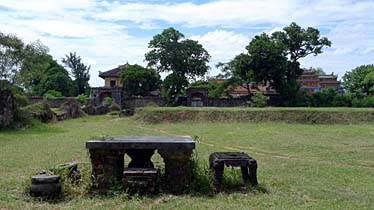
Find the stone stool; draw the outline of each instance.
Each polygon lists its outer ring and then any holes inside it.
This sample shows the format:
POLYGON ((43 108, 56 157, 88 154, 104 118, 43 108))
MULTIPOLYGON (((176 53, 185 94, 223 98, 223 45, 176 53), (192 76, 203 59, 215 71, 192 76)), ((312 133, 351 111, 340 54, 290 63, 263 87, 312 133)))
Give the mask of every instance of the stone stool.
POLYGON ((134 193, 145 194, 154 193, 156 190, 156 184, 158 172, 157 169, 153 168, 125 168, 123 175, 124 188, 127 189, 130 193, 134 193))
POLYGON ((257 177, 257 164, 256 160, 251 157, 247 154, 243 152, 215 152, 210 155, 209 158, 210 167, 214 169, 215 174, 214 175, 214 181, 213 183, 215 192, 219 192, 223 174, 224 166, 241 167, 241 170, 244 183, 250 182, 253 186, 258 184, 257 177))
POLYGON ((40 174, 38 175, 32 176, 31 179, 30 194, 36 197, 42 196, 49 197, 53 197, 58 196, 61 192, 60 176, 58 175, 54 175, 40 174))

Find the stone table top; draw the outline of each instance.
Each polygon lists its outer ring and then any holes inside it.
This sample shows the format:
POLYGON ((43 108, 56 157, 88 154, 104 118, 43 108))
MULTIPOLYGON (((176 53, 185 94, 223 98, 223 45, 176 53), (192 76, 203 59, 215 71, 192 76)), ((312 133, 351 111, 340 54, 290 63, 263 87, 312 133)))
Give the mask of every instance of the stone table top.
POLYGON ((137 149, 153 149, 176 150, 190 150, 195 148, 195 143, 190 136, 112 136, 107 138, 103 140, 91 140, 86 142, 86 148, 91 149, 116 150, 137 149))

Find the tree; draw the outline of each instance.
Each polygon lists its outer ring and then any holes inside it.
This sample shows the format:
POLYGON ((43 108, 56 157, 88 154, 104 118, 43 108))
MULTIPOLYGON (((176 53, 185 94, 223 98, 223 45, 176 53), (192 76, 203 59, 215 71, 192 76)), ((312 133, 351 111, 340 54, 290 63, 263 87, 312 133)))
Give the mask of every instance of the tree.
POLYGON ((221 97, 222 94, 224 89, 223 90, 222 85, 214 82, 201 80, 199 80, 190 84, 189 85, 190 88, 204 88, 208 90, 208 97, 214 98, 218 98, 221 97))
POLYGON ((158 90, 160 87, 161 82, 160 77, 160 76, 156 71, 156 70, 149 68, 145 68, 139 65, 135 64, 136 65, 129 65, 122 69, 120 73, 120 76, 122 80, 123 85, 123 89, 127 92, 125 93, 129 95, 139 96, 143 96, 147 94, 151 91, 158 90))
POLYGON ((240 65, 244 68, 234 68, 233 71, 234 71, 233 75, 239 75, 245 82, 252 77, 254 81, 258 83, 269 84, 278 91, 283 100, 284 105, 291 105, 295 104, 295 100, 299 91, 299 85, 296 80, 301 75, 303 71, 300 67, 299 59, 303 58, 310 55, 317 55, 322 53, 322 48, 326 46, 331 46, 331 42, 327 38, 323 37, 321 38, 318 30, 310 27, 306 29, 302 28, 295 23, 292 23, 281 31, 274 32, 271 36, 264 33, 260 35, 255 36, 246 48, 247 53, 239 57, 234 58, 231 62, 240 62, 240 60, 245 60, 247 65, 240 65), (240 74, 235 73, 239 70, 240 74))
POLYGON ((16 36, 11 34, 5 34, 1 32, 0 33, 0 80, 7 80, 13 84, 19 72, 19 67, 21 64, 23 58, 24 48, 25 46, 22 40, 16 36))
POLYGON ((346 74, 342 77, 343 79, 343 87, 350 92, 356 95, 373 95, 374 93, 374 65, 363 65, 358 67, 357 67, 350 72, 344 73, 346 74))
POLYGON ((254 77, 253 72, 249 65, 250 61, 250 57, 246 54, 242 53, 242 54, 237 55, 234 59, 227 63, 218 63, 215 67, 220 68, 223 73, 223 74, 218 76, 225 78, 226 78, 226 80, 222 85, 225 89, 229 87, 230 86, 232 87, 241 86, 246 89, 247 89, 248 93, 249 96, 250 92, 250 83, 254 81, 254 77))
POLYGON ((46 70, 50 67, 51 63, 53 60, 52 56, 48 54, 49 50, 47 46, 43 45, 38 39, 36 42, 33 42, 27 45, 25 52, 25 57, 21 65, 19 77, 17 78, 18 84, 24 88, 28 93, 33 94, 40 94, 40 92, 36 89, 41 88, 37 86, 41 83, 42 78, 46 76, 45 74, 46 70))
POLYGON ((67 70, 62 66, 58 64, 55 60, 51 60, 49 68, 45 70, 44 75, 37 87, 38 89, 39 95, 43 95, 50 90, 53 90, 61 92, 63 96, 73 96, 76 91, 77 91, 72 80, 69 76, 69 74, 67 70))
POLYGON ((70 68, 71 73, 72 77, 76 80, 73 81, 76 83, 78 90, 78 94, 76 95, 87 93, 89 89, 89 85, 88 82, 90 78, 89 71, 91 67, 92 66, 88 66, 83 63, 82 62, 81 57, 76 55, 76 52, 72 53, 70 51, 69 55, 65 55, 65 58, 62 58, 62 62, 66 65, 66 67, 70 68))
POLYGON ((311 70, 312 70, 318 75, 326 75, 326 72, 320 67, 316 68, 311 68, 311 70))
POLYGON ((164 87, 166 90, 168 97, 176 102, 180 94, 188 85, 190 79, 196 79, 196 77, 200 77, 205 75, 209 69, 208 63, 210 58, 210 56, 203 46, 196 41, 187 39, 183 39, 184 35, 173 28, 169 28, 164 30, 161 34, 155 35, 150 42, 148 47, 152 50, 145 54, 145 59, 148 63, 148 67, 155 67, 158 73, 165 72, 170 74, 164 79, 164 87))

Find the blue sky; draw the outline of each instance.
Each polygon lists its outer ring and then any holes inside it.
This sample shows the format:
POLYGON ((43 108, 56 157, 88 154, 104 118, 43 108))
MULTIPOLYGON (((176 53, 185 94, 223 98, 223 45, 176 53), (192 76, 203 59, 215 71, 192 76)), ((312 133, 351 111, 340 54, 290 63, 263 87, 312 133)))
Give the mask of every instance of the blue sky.
POLYGON ((50 48, 50 53, 58 60, 71 51, 75 51, 82 57, 83 61, 92 66, 90 85, 95 86, 102 86, 103 82, 98 76, 98 72, 110 69, 126 62, 144 64, 144 55, 148 50, 147 46, 153 35, 160 33, 165 28, 174 27, 184 33, 187 38, 194 39, 200 42, 212 56, 210 64, 212 68, 209 74, 213 76, 219 73, 214 67, 216 63, 228 61, 238 54, 244 51, 245 47, 255 35, 263 32, 268 33, 279 30, 288 25, 293 21, 304 27, 312 26, 318 28, 324 36, 328 37, 333 43, 331 48, 325 49, 323 54, 316 57, 312 56, 300 61, 303 67, 321 67, 328 73, 333 72, 341 77, 346 72, 359 65, 374 63, 374 0, 224 0, 196 0, 186 1, 150 0, 142 1, 60 0, 49 1, 41 0, 0 0, 0 31, 4 33, 13 33, 24 39, 27 43, 38 39, 50 48))

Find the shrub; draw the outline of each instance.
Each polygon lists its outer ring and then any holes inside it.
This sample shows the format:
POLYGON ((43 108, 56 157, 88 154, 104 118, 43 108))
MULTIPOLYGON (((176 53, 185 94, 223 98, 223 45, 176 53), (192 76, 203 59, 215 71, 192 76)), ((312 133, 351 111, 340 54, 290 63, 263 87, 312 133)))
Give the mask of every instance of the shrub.
POLYGON ((28 105, 28 98, 24 95, 16 94, 14 95, 16 102, 16 106, 19 107, 23 107, 28 105))
POLYGON ((110 97, 105 97, 104 99, 104 103, 108 104, 106 105, 111 105, 113 101, 114 100, 110 97))
POLYGON ((43 122, 48 122, 54 119, 54 113, 50 108, 48 104, 44 101, 42 102, 41 102, 29 105, 25 107, 21 108, 21 110, 24 114, 32 117, 33 118, 38 119, 43 122))
POLYGON ((374 96, 366 96, 368 97, 360 98, 354 98, 352 102, 352 106, 355 107, 374 107, 374 96))
POLYGON ((84 94, 81 94, 76 97, 74 98, 77 99, 82 105, 86 104, 86 103, 88 96, 84 94))
POLYGON ((332 104, 333 106, 344 107, 351 107, 352 105, 352 95, 348 94, 337 94, 334 98, 332 104))
POLYGON ((252 97, 250 102, 249 102, 251 106, 258 107, 265 107, 266 105, 267 100, 268 102, 269 97, 262 94, 263 93, 257 92, 252 97))
POLYGON ((59 97, 62 97, 62 93, 58 91, 52 90, 48 90, 47 92, 43 94, 43 98, 47 99, 59 97))

